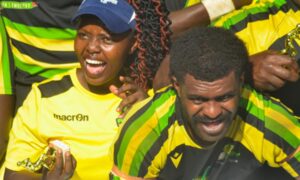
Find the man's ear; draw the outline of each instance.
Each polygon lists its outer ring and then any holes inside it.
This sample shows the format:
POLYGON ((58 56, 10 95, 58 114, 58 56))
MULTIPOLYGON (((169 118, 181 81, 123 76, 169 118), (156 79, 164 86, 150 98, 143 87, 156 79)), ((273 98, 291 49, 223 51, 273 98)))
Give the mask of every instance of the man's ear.
POLYGON ((177 77, 171 76, 172 85, 175 89, 177 92, 177 94, 180 94, 180 88, 179 83, 176 78, 177 77))
POLYGON ((241 77, 240 78, 241 83, 244 84, 245 80, 245 73, 242 73, 241 77))
POLYGON ((243 85, 245 80, 245 73, 242 73, 241 77, 240 75, 240 84, 243 85))
POLYGON ((243 88, 242 88, 244 84, 245 78, 245 74, 243 73, 240 77, 239 81, 240 81, 239 85, 240 83, 240 92, 241 92, 243 88))

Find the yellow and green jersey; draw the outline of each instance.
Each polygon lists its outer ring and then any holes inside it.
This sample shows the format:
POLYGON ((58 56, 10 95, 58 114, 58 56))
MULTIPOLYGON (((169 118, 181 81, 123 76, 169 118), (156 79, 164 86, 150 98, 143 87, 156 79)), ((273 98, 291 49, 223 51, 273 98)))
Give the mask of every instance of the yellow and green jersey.
POLYGON ((108 179, 109 172, 112 166, 112 162, 108 155, 110 147, 117 132, 117 124, 116 119, 118 116, 116 109, 121 101, 120 98, 111 93, 100 95, 92 93, 81 86, 76 75, 76 70, 72 70, 67 74, 54 76, 54 78, 40 83, 34 83, 32 89, 14 119, 12 129, 10 133, 6 158, 3 167, 16 171, 22 170, 25 168, 17 166, 17 162, 29 158, 34 162, 45 150, 51 140, 60 140, 69 145, 71 154, 74 156, 77 162, 77 166, 72 179, 108 179))
MULTIPOLYGON (((252 55, 265 50, 275 50, 280 51, 285 48, 285 41, 289 32, 296 28, 297 24, 300 24, 300 12, 299 5, 295 4, 292 0, 274 0, 269 2, 253 4, 242 9, 233 12, 223 16, 212 25, 223 27, 230 30, 235 33, 238 37, 244 41, 250 55, 252 55)), ((300 90, 300 80, 296 82, 287 82, 283 88, 281 88, 274 92, 267 92, 271 95, 281 100, 285 104, 292 109, 297 116, 300 116, 300 98, 299 94, 300 90)), ((298 52, 295 58, 299 65, 300 53, 300 40, 293 41, 296 51, 298 52)))
MULTIPOLYGON (((146 178, 173 179, 188 179, 205 178, 217 175, 218 179, 242 179, 262 164, 267 162, 272 167, 282 167, 294 177, 300 176, 300 153, 295 153, 300 144, 300 125, 297 119, 277 101, 261 94, 246 85, 242 92, 238 112, 225 138, 214 146, 208 147, 203 147, 192 137, 187 129, 187 122, 183 117, 179 102, 175 90, 171 87, 159 92, 153 97, 133 106, 119 132, 111 154, 113 158, 115 166, 122 172, 128 175, 146 178)), ((118 179, 118 177, 112 175, 112 179, 118 179)))
MULTIPOLYGON (((10 60, 14 62, 15 67, 10 70, 6 67, 1 67, 3 68, 2 72, 9 73, 9 71, 15 72, 15 79, 18 83, 30 85, 34 82, 40 81, 46 78, 49 78, 56 74, 66 72, 72 68, 77 67, 78 63, 75 55, 73 51, 73 41, 76 31, 71 25, 70 20, 80 4, 81 0, 75 1, 66 0, 60 1, 51 1, 43 0, 39 1, 1 0, 0 3, 2 18, 10 41, 4 43, 9 43, 13 56, 10 60)), ((0 79, 0 84, 4 84, 5 88, 10 88, 9 84, 2 81, 9 81, 9 78, 5 79, 0 79)), ((7 57, 3 57, 3 61, 7 61, 7 57)), ((8 94, 11 92, 3 92, 8 94)))

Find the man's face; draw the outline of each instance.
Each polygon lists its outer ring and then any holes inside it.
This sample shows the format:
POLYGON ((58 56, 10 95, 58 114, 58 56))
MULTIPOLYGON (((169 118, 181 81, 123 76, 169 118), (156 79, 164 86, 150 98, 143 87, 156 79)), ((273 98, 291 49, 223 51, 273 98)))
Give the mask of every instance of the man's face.
POLYGON ((185 118, 188 123, 189 130, 193 136, 200 140, 203 145, 207 145, 212 144, 217 141, 224 137, 237 112, 242 82, 241 78, 237 78, 235 74, 232 71, 230 74, 218 80, 211 82, 197 80, 189 74, 185 75, 184 83, 179 83, 175 81, 174 86, 178 93, 185 118))

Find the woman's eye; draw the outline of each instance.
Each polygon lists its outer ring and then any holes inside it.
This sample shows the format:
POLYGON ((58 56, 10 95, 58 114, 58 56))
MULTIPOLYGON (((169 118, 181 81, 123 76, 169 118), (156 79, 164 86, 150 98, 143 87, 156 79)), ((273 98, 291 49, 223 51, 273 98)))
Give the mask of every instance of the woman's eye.
POLYGON ((77 36, 81 39, 88 39, 88 35, 84 33, 80 32, 79 32, 77 36))
POLYGON ((102 41, 106 44, 112 44, 113 42, 113 40, 111 38, 105 37, 101 39, 103 40, 102 41))

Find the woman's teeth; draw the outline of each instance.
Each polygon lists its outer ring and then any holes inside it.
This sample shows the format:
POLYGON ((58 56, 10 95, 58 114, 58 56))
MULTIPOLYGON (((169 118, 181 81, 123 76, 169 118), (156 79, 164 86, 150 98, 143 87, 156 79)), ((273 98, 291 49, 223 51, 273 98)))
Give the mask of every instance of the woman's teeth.
POLYGON ((90 59, 86 59, 87 64, 96 65, 104 65, 105 63, 106 62, 94 60, 90 59))

